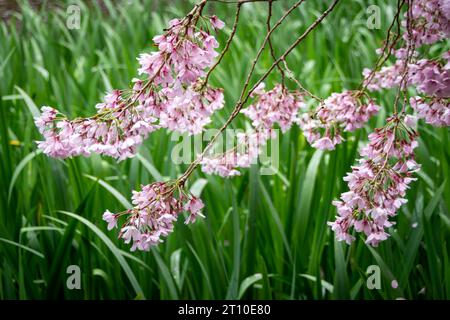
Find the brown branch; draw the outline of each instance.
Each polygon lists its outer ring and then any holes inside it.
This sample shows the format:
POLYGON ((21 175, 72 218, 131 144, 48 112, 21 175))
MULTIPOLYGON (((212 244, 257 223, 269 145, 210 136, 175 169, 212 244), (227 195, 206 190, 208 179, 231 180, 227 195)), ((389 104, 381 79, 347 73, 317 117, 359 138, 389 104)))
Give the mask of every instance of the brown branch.
POLYGON ((408 7, 406 20, 407 36, 408 34, 407 45, 407 52, 406 57, 404 63, 404 68, 402 77, 400 82, 399 87, 394 103, 394 115, 397 115, 397 106, 401 91, 404 99, 402 109, 402 113, 404 113, 406 105, 407 97, 407 80, 409 72, 409 65, 411 62, 415 49, 415 45, 412 32, 412 0, 407 0, 408 4, 408 7))
POLYGON ((398 0, 397 7, 397 11, 392 22, 387 31, 386 41, 383 47, 382 51, 375 64, 374 68, 371 72, 368 77, 364 79, 359 86, 358 91, 363 92, 367 87, 373 79, 376 71, 388 60, 395 45, 400 37, 400 23, 399 19, 402 8, 406 1, 407 0, 398 0), (393 28, 396 23, 397 25, 397 33, 391 44, 389 46, 389 39, 393 28), (387 54, 386 52, 387 49, 387 54))
MULTIPOLYGON (((252 63, 251 67, 246 80, 240 96, 238 104, 241 104, 241 107, 237 111, 238 113, 240 109, 245 102, 243 102, 244 97, 254 71, 257 63, 271 35, 282 23, 286 19, 289 14, 304 2, 304 0, 300 0, 292 6, 277 22, 270 30, 267 34, 255 58, 252 63)), ((277 61, 272 65, 271 70, 277 65, 279 64, 281 60, 277 61)), ((256 87, 250 92, 249 92, 245 101, 247 100, 250 94, 256 87)))
MULTIPOLYGON (((271 27, 271 23, 270 23, 272 15, 272 8, 273 0, 269 0, 268 5, 268 15, 266 23, 268 32, 270 31, 271 27)), ((276 56, 274 48, 271 40, 269 36, 268 41, 268 43, 270 50, 271 55, 274 61, 275 59, 276 61, 276 56)), ((281 75, 281 80, 283 88, 285 85, 285 73, 280 64, 277 64, 277 66, 281 75)))
POLYGON ((266 72, 252 88, 248 93, 246 97, 242 102, 244 105, 253 91, 265 80, 275 67, 277 64, 286 59, 286 58, 295 48, 300 42, 304 40, 313 29, 319 25, 322 21, 335 7, 340 0, 334 0, 330 7, 325 11, 323 13, 319 18, 314 21, 302 35, 287 49, 280 58, 275 61, 272 65, 266 72))
MULTIPOLYGON (((249 91, 245 95, 245 92, 257 61, 267 42, 268 38, 275 28, 280 25, 286 16, 286 14, 282 17, 266 36, 265 40, 258 53, 252 65, 252 67, 248 76, 240 98, 236 104, 233 111, 227 120, 209 142, 203 151, 189 166, 185 172, 178 180, 180 184, 184 184, 186 180, 199 164, 200 161, 213 145, 219 136, 237 116, 245 103, 247 102, 251 94, 268 76, 279 63, 285 60, 287 56, 291 53, 298 44, 305 39, 312 30, 319 25, 322 21, 335 7, 340 0, 335 0, 328 9, 322 13, 322 15, 314 21, 302 35, 283 53, 281 57, 276 60, 266 72, 249 91)), ((304 1, 300 1, 295 5, 297 6, 304 1)), ((292 7, 289 11, 293 11, 292 7)))
POLYGON ((289 68, 286 61, 284 59, 283 61, 284 67, 286 70, 288 76, 300 89, 302 91, 307 95, 321 104, 323 103, 322 99, 316 96, 308 90, 294 77, 293 73, 289 68))
POLYGON ((228 39, 224 48, 215 64, 211 67, 206 76, 204 81, 204 85, 206 85, 211 74, 214 69, 219 65, 223 58, 226 52, 228 51, 232 41, 235 35, 239 21, 240 12, 242 3, 238 1, 237 6, 236 13, 234 22, 231 33, 228 39))

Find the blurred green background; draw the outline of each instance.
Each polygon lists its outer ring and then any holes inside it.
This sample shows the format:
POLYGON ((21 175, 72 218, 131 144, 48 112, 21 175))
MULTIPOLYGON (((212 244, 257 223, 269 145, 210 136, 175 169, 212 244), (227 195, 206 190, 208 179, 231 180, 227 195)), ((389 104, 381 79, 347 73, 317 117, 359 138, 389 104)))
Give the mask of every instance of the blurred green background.
MULTIPOLYGON (((96 156, 59 161, 36 153, 36 142, 40 136, 33 122, 33 113, 42 105, 54 106, 73 117, 95 113, 94 106, 110 88, 126 88, 136 74, 138 53, 152 51, 151 39, 163 30, 171 18, 183 16, 193 5, 193 1, 136 0, 132 1, 76 1, 19 2, 18 11, 5 12, 12 2, 2 2, 2 16, 9 16, 0 26, 0 299, 135 299, 223 299, 227 298, 268 299, 423 299, 450 298, 449 242, 450 238, 449 129, 420 125, 420 146, 417 151, 417 160, 423 168, 408 194, 409 203, 401 209, 391 237, 377 248, 367 247, 360 238, 351 247, 337 242, 326 224, 336 213, 331 201, 347 190, 342 178, 354 162, 359 147, 373 128, 381 125, 391 111, 395 91, 373 95, 384 108, 368 126, 351 135, 333 152, 316 151, 307 144, 298 127, 293 128, 280 138, 280 172, 272 176, 260 176, 257 165, 232 180, 203 174, 197 169, 189 186, 199 192, 206 205, 205 218, 187 227, 180 218, 175 231, 163 244, 147 253, 129 253, 129 247, 117 239, 117 231, 108 232, 101 216, 105 209, 122 211, 138 186, 169 177, 175 178, 187 167, 173 165, 170 156, 175 143, 165 131, 154 132, 140 149, 138 157, 118 163, 109 158, 96 156), (69 30, 66 26, 68 4, 77 4, 81 11, 81 29, 69 30), (68 265, 79 265, 82 273, 81 290, 67 290, 68 265), (381 290, 368 290, 366 270, 372 264, 381 268, 381 290), (396 290, 390 286, 394 278, 400 284, 396 290)), ((397 1, 342 1, 335 10, 288 58, 289 65, 302 84, 320 97, 358 85, 363 67, 371 67, 376 60, 375 49, 379 47, 394 13, 397 1), (369 30, 366 25, 367 7, 377 3, 381 10, 381 30, 369 30)), ((212 75, 212 85, 225 88, 226 106, 213 120, 217 127, 231 111, 264 33, 267 3, 244 4, 236 39, 220 67, 212 75)), ((279 55, 330 3, 322 0, 303 3, 273 36, 273 43, 279 55)), ((205 10, 218 15, 228 25, 217 37, 224 44, 234 17, 234 5, 210 3, 205 10)), ((274 21, 295 1, 281 0, 274 4, 274 21)), ((256 68, 256 75, 261 75, 272 64, 267 51, 256 68)), ((430 48, 431 57, 444 50, 441 44, 430 48)), ((269 87, 280 79, 274 72, 266 82, 269 87)), ((238 129, 246 125, 240 117, 232 125, 238 129)))

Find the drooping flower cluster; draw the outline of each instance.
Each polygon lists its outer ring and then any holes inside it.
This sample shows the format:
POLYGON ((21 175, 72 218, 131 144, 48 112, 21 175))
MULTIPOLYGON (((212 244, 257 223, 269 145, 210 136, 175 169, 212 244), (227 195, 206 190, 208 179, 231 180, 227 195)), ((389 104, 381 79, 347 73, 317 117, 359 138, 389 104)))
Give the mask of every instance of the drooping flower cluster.
MULTIPOLYGON (((411 23, 411 34, 405 33, 404 36, 405 41, 413 41, 417 48, 423 44, 432 44, 442 39, 450 36, 450 1, 446 0, 415 0, 411 2, 412 6, 411 15, 412 20, 411 23)), ((402 23, 406 26, 406 19, 402 23)))
MULTIPOLYGON (((154 38, 154 42, 160 50, 151 54, 141 54, 139 61, 140 65, 139 74, 146 74, 150 79, 154 77, 154 83, 160 85, 162 89, 158 91, 158 100, 154 109, 162 127, 170 130, 195 134, 200 132, 204 126, 210 122, 210 117, 213 112, 223 107, 224 103, 223 93, 221 89, 214 89, 203 83, 201 78, 205 76, 207 69, 213 65, 215 58, 218 54, 216 50, 218 43, 214 37, 205 31, 195 29, 195 25, 188 25, 182 20, 175 19, 170 22, 170 27, 165 34, 154 38)), ((214 27, 223 27, 223 23, 216 17, 210 21, 214 27)), ((145 101, 145 96, 140 99, 145 101)))
POLYGON ((277 123, 283 132, 289 129, 297 120, 298 110, 304 106, 303 97, 299 91, 290 91, 285 87, 279 84, 272 89, 266 92, 264 82, 252 92, 251 97, 255 99, 254 103, 241 111, 244 114, 252 121, 252 128, 251 132, 237 134, 237 142, 235 147, 223 153, 203 157, 201 161, 202 171, 209 174, 217 174, 224 177, 239 175, 240 173, 236 168, 249 168, 257 159, 262 147, 265 146, 268 140, 274 137, 275 133, 273 129, 277 123))
POLYGON ((304 106, 303 97, 299 91, 295 91, 289 92, 288 89, 279 84, 275 86, 272 90, 266 92, 264 82, 252 93, 252 97, 257 101, 241 111, 244 114, 252 121, 252 125, 256 130, 261 131, 265 130, 268 131, 272 129, 277 122, 283 132, 287 131, 297 119, 298 115, 298 110, 304 106))
MULTIPOLYGON (((201 13, 195 10, 192 14, 181 20, 175 19, 171 21, 164 35, 156 36, 153 40, 159 51, 148 54, 141 54, 138 59, 140 66, 138 72, 145 79, 133 79, 134 85, 132 90, 115 90, 106 96, 103 102, 97 105, 97 114, 92 117, 69 120, 54 109, 43 107, 41 116, 36 119, 36 124, 46 140, 38 142, 38 146, 49 156, 63 158, 79 155, 87 156, 93 152, 114 157, 120 160, 131 157, 136 153, 136 149, 153 129, 163 128, 196 135, 211 121, 210 116, 224 105, 223 90, 211 88, 202 78, 213 64, 216 56, 218 44, 214 36, 196 26, 201 13)), ((214 29, 222 29, 223 23, 216 17, 212 17, 210 21, 214 29)))
POLYGON ((428 96, 434 96, 440 98, 446 98, 450 97, 450 68, 448 68, 450 61, 450 52, 446 52, 443 56, 447 61, 447 67, 442 67, 439 62, 430 60, 422 59, 418 61, 410 67, 410 71, 409 82, 416 87, 418 93, 428 96))
MULTIPOLYGON (((404 62, 408 57, 408 52, 405 48, 401 48, 393 51, 394 55, 397 59, 396 59, 394 64, 389 66, 384 66, 374 72, 368 68, 364 68, 363 72, 364 80, 365 85, 369 91, 379 91, 382 89, 388 89, 400 86, 405 71, 405 67, 409 68, 412 67, 410 61, 408 65, 404 62)), ((382 49, 377 49, 377 54, 382 54, 382 49)), ((413 56, 417 56, 417 52, 412 52, 411 55, 413 56)), ((409 79, 406 79, 406 84, 409 79)))
POLYGON ((103 218, 108 224, 108 230, 115 228, 120 217, 126 217, 125 222, 120 229, 119 238, 123 239, 125 243, 133 243, 130 251, 141 250, 146 251, 162 242, 162 237, 166 237, 173 232, 175 222, 180 214, 185 210, 190 215, 185 219, 185 224, 194 223, 198 216, 202 216, 201 211, 204 206, 203 202, 198 198, 185 192, 180 185, 175 182, 168 183, 158 182, 143 186, 141 191, 134 191, 132 197, 133 209, 128 210, 120 213, 112 213, 108 210, 103 214, 103 218))
POLYGON ((216 174, 223 177, 230 177, 240 175, 240 171, 236 168, 248 168, 253 164, 255 164, 262 148, 272 136, 268 131, 252 131, 250 132, 236 134, 236 145, 223 153, 209 155, 202 158, 200 162, 202 171, 208 174, 216 174))
POLYGON ((81 155, 88 156, 92 153, 96 153, 110 156, 122 160, 132 156, 136 153, 136 148, 147 136, 147 135, 158 127, 154 123, 156 119, 141 106, 136 107, 136 113, 132 113, 130 110, 112 107, 120 101, 119 95, 114 92, 106 97, 106 102, 103 108, 108 109, 109 117, 99 122, 96 117, 69 121, 63 115, 59 115, 58 111, 49 107, 43 107, 41 116, 36 119, 36 124, 39 130, 46 140, 39 141, 38 146, 47 155, 57 158, 63 158, 81 155))
POLYGON ((334 93, 329 97, 320 103, 319 107, 311 112, 304 112, 297 121, 307 140, 313 147, 324 150, 331 150, 342 141, 341 131, 353 131, 363 126, 370 118, 378 112, 379 108, 372 99, 364 95, 359 95, 357 91, 345 91, 341 93, 334 93))
POLYGON ((432 98, 415 97, 411 97, 409 101, 410 101, 411 106, 417 113, 417 117, 424 119, 426 123, 430 124, 437 127, 450 126, 450 99, 432 98))
MULTIPOLYGON (((406 86, 414 86, 418 93, 425 96, 410 100, 414 108, 420 108, 419 117, 426 118, 427 123, 440 126, 446 123, 448 100, 450 96, 450 52, 444 52, 439 60, 421 59, 413 61, 420 53, 411 51, 425 45, 429 45, 450 37, 450 0, 416 0, 411 2, 413 6, 409 12, 411 18, 407 24, 408 19, 403 20, 404 34, 403 32, 404 46, 394 52, 397 59, 393 65, 384 67, 374 72, 368 69, 363 70, 367 88, 372 91, 397 87, 402 83, 406 86)), ((408 12, 404 16, 408 18, 408 12)))
MULTIPOLYGON (((450 52, 445 52, 442 56, 442 61, 445 61, 445 66, 436 60, 421 59, 414 63, 407 63, 408 73, 406 74, 405 85, 414 85, 418 93, 429 96, 444 97, 450 97, 450 52)), ((399 86, 405 71, 405 58, 398 58, 394 65, 382 68, 374 74, 372 81, 368 83, 367 88, 372 91, 378 91, 382 89, 387 89, 399 86)), ((371 70, 365 69, 363 73, 366 78, 370 75, 371 70)))
POLYGON ((377 246, 379 242, 387 239, 389 235, 385 229, 393 225, 391 218, 396 215, 399 208, 408 201, 404 198, 410 183, 415 180, 413 173, 419 170, 420 166, 414 160, 414 150, 417 146, 416 132, 405 124, 406 120, 395 117, 391 117, 388 121, 386 126, 369 135, 369 143, 360 152, 361 158, 344 179, 348 183, 349 191, 341 194, 341 200, 332 202, 337 208, 338 214, 335 221, 328 223, 335 233, 338 240, 350 243, 356 238, 351 234, 353 229, 357 232, 365 234, 367 243, 373 246, 377 246))

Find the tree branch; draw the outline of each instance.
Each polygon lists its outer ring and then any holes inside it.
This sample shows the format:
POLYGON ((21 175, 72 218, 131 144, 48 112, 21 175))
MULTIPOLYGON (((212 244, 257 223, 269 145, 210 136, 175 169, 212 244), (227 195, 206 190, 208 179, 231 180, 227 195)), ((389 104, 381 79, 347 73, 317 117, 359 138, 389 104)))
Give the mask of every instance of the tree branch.
POLYGON ((184 184, 186 180, 199 164, 201 160, 213 145, 220 135, 236 117, 251 95, 254 91, 268 76, 279 63, 285 60, 287 56, 291 53, 298 44, 305 39, 312 30, 319 25, 322 21, 335 7, 340 0, 335 0, 326 11, 323 12, 321 16, 314 21, 308 28, 271 66, 266 72, 249 91, 245 94, 246 89, 248 85, 256 64, 272 32, 281 24, 288 14, 294 10, 299 5, 304 1, 302 0, 298 2, 290 9, 283 16, 268 33, 253 63, 240 97, 235 106, 233 111, 227 120, 219 130, 208 143, 202 153, 191 163, 186 171, 178 180, 180 184, 184 184))

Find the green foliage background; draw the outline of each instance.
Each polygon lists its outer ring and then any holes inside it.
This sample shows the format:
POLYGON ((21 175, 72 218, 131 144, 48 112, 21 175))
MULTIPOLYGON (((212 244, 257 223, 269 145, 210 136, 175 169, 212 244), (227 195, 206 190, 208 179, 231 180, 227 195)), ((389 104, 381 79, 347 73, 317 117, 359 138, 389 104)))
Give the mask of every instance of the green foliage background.
MULTIPOLYGON (((368 248, 360 238, 351 246, 336 242, 326 223, 336 215, 331 201, 347 188, 342 178, 354 162, 358 148, 365 140, 371 128, 382 125, 385 117, 392 111, 393 91, 374 95, 385 108, 367 127, 350 136, 333 152, 316 151, 309 146, 296 126, 281 137, 280 172, 273 176, 259 176, 257 166, 243 172, 242 176, 228 180, 196 171, 191 180, 191 187, 202 192, 207 218, 187 227, 180 219, 173 234, 163 244, 147 253, 128 253, 129 248, 116 238, 117 232, 108 232, 101 216, 105 209, 124 210, 133 190, 144 184, 180 174, 186 166, 174 166, 170 157, 174 142, 166 131, 155 132, 140 149, 138 157, 118 163, 106 157, 75 158, 64 161, 54 160, 36 152, 35 141, 41 138, 33 123, 33 115, 41 105, 52 105, 73 117, 92 114, 96 104, 110 88, 125 88, 136 74, 138 53, 152 51, 151 38, 162 32, 169 19, 185 15, 193 1, 106 1, 103 10, 92 1, 70 1, 81 7, 81 30, 68 30, 65 25, 67 3, 50 1, 39 11, 32 10, 24 0, 20 12, 0 28, 0 299, 135 299, 217 299, 232 298, 293 299, 341 299, 450 298, 449 242, 450 238, 449 131, 420 124, 420 144, 416 158, 423 168, 408 194, 409 203, 400 211, 392 237, 377 248, 368 248), (369 291, 366 287, 366 269, 373 264, 379 265, 382 273, 382 289, 369 291), (67 290, 66 267, 79 264, 82 272, 82 290, 67 290), (395 278, 400 287, 394 290, 390 284, 395 278)), ((375 62, 375 49, 379 47, 394 13, 396 1, 356 1, 345 1, 293 52, 288 61, 297 78, 315 94, 325 97, 332 92, 356 87, 361 79, 361 71, 375 62), (366 9, 372 3, 381 7, 381 30, 368 30, 366 9)), ((226 106, 213 120, 218 126, 231 111, 265 30, 266 4, 245 4, 236 40, 212 79, 213 85, 225 88, 226 106)), ((278 55, 325 9, 328 1, 306 1, 276 33, 273 40, 278 55)), ((219 39, 223 45, 234 16, 234 6, 215 3, 207 7, 228 23, 219 39)), ((272 62, 267 51, 255 72, 260 76, 272 62)), ((293 0, 280 0, 275 5, 275 17, 279 17, 293 0)), ((448 43, 430 48, 430 56, 437 55, 448 43)), ((269 86, 280 79, 275 73, 266 81, 269 86)), ((232 126, 243 128, 244 121, 239 118, 232 126)))

